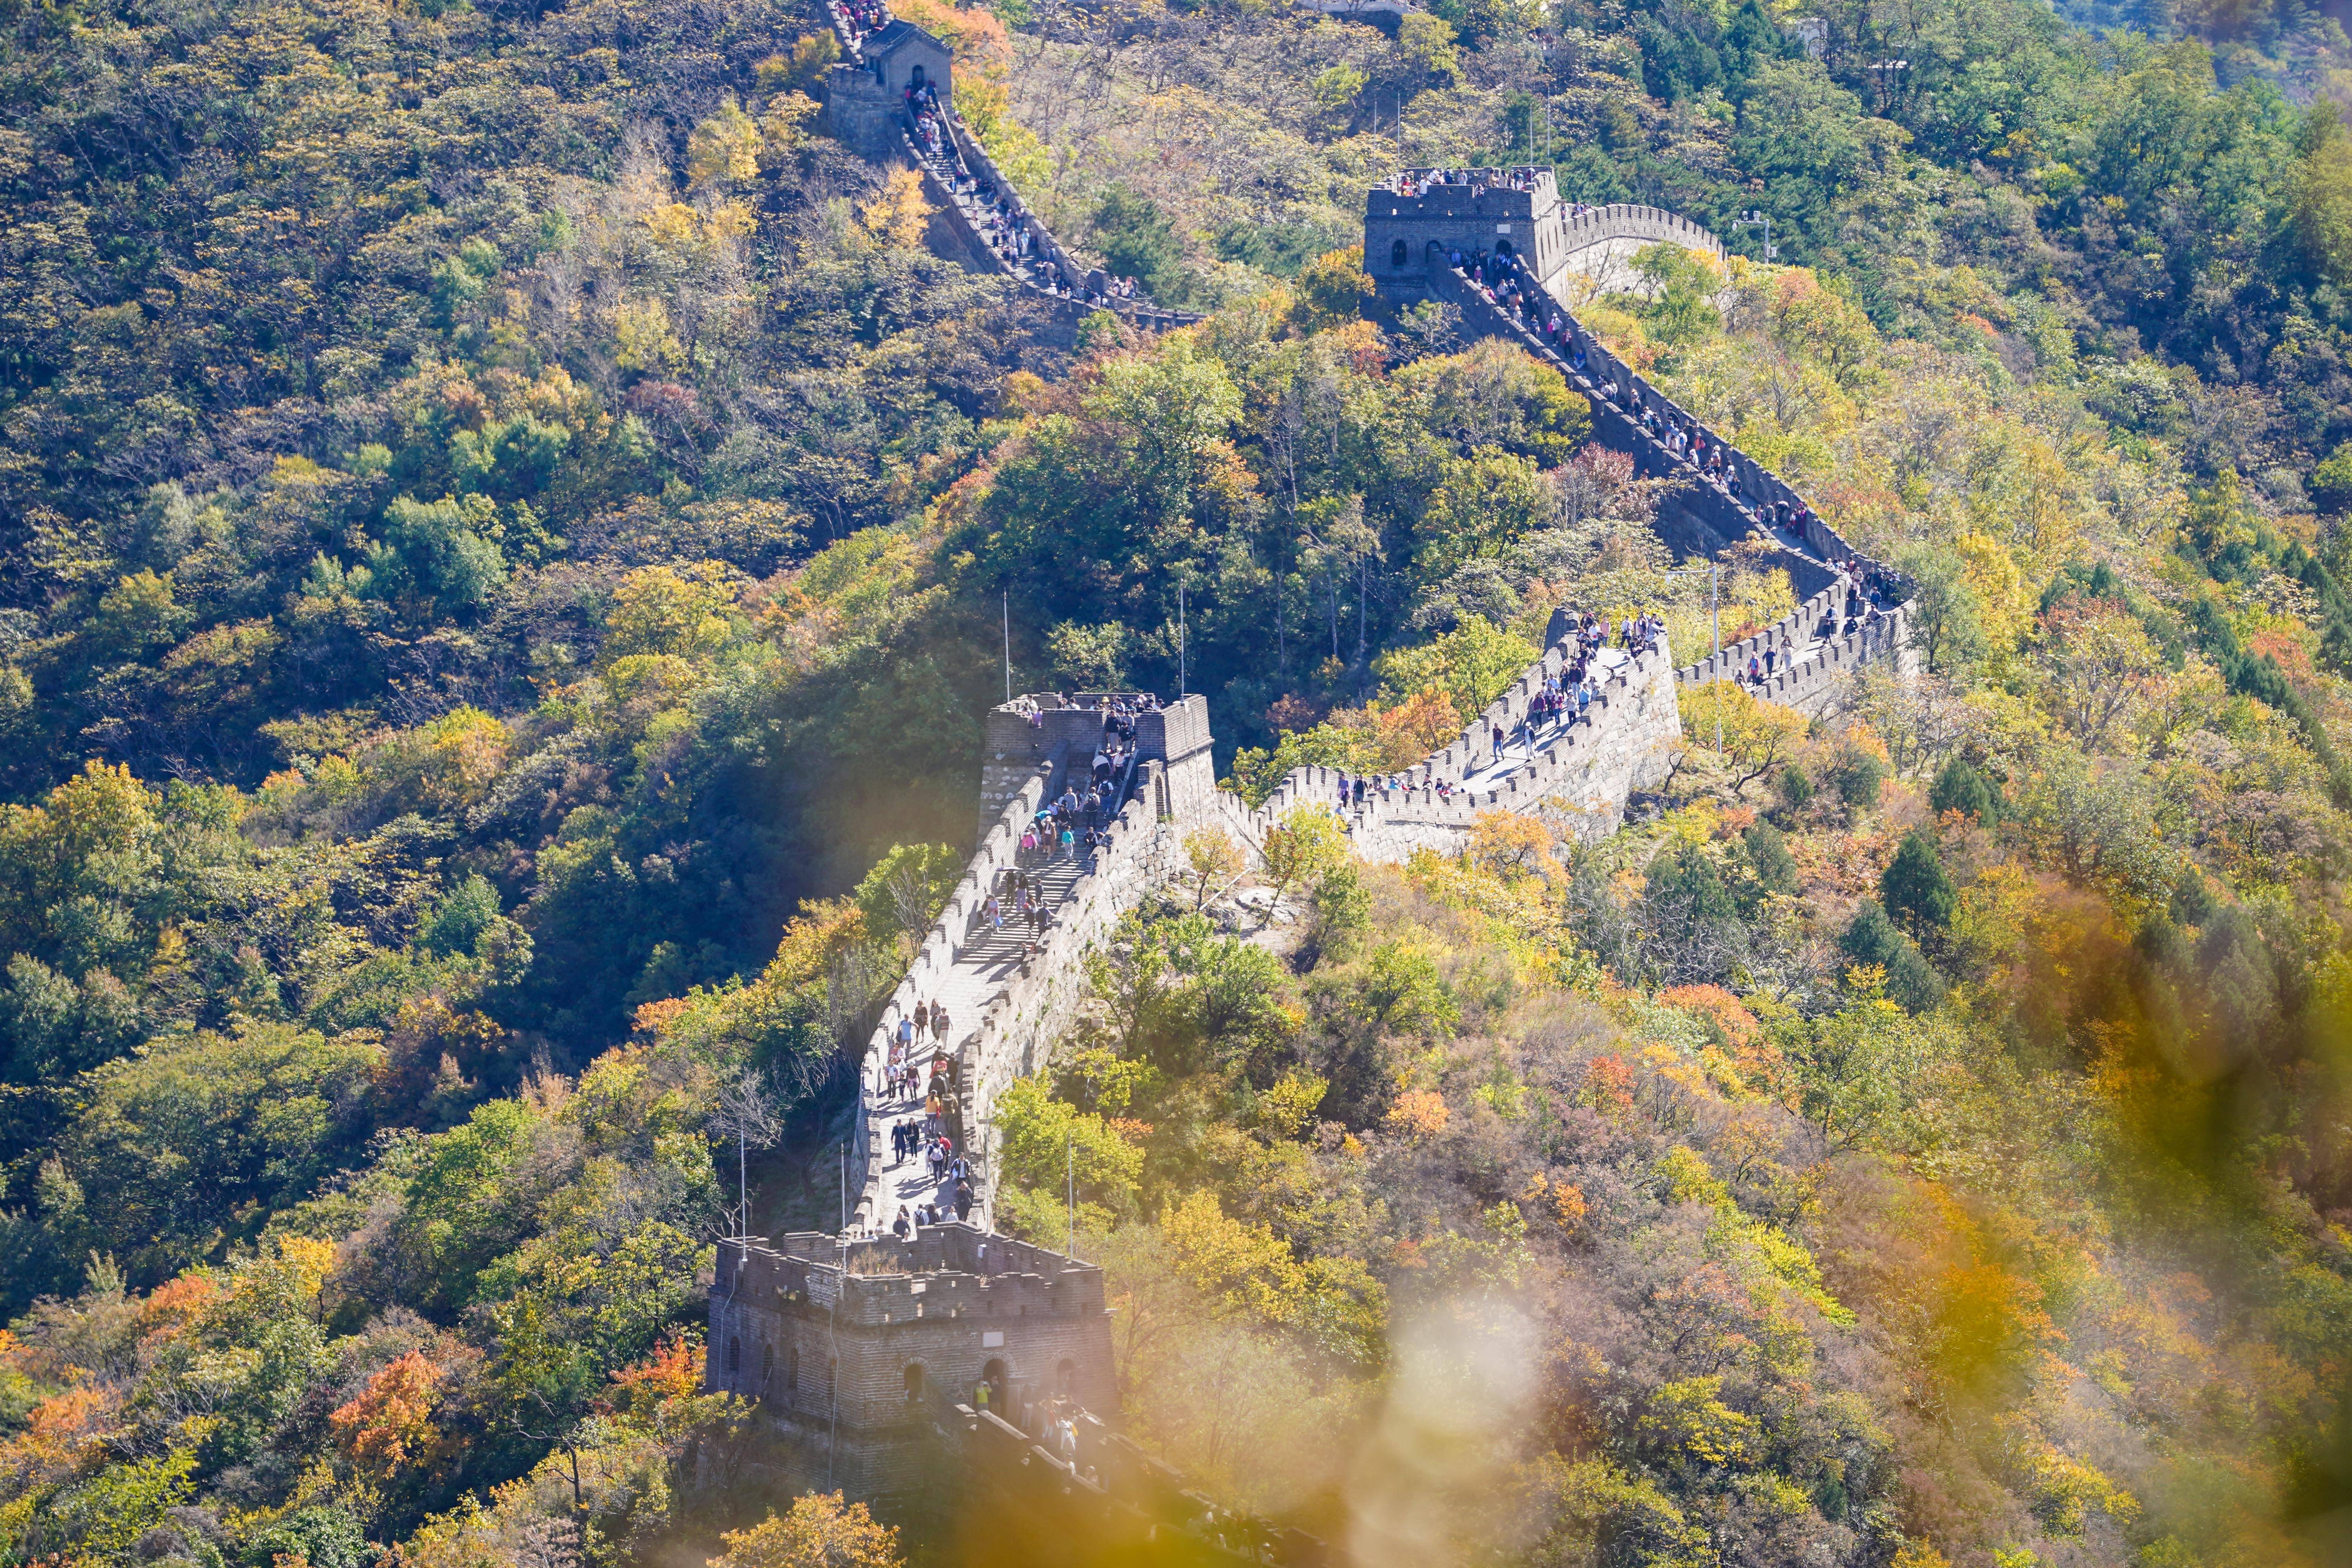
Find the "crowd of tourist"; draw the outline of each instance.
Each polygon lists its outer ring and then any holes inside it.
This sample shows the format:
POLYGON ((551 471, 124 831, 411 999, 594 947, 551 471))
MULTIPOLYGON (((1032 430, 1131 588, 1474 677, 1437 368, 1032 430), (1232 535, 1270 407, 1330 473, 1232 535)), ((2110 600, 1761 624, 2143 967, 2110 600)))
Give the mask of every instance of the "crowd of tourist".
MULTIPOLYGON (((1517 253, 1454 249, 1448 253, 1449 265, 1476 293, 1534 339, 1596 396, 1622 408, 1670 460, 1717 486, 1740 512, 1794 539, 1807 551, 1816 551, 1817 515, 1801 498, 1748 496, 1749 472, 1763 473, 1688 415, 1667 405, 1635 382, 1621 392, 1612 376, 1589 376, 1589 347, 1580 328, 1562 314, 1517 253)), ((1831 565, 1878 568, 1855 557, 1822 551, 1831 565)))
MULTIPOLYGON (((1393 188, 1402 195, 1419 196, 1433 186, 1468 186, 1474 199, 1493 188, 1531 192, 1537 188, 1539 172, 1532 169, 1437 169, 1404 172, 1397 176, 1393 188)), ((1589 209, 1578 204, 1573 210, 1580 214, 1589 209)))
POLYGON ((912 1158, 923 1160, 937 1195, 913 1205, 900 1205, 891 1227, 893 1234, 905 1240, 922 1226, 967 1218, 976 1202, 975 1172, 956 1147, 949 1129, 949 1109, 953 1098, 955 1069, 948 1051, 951 1019, 944 1004, 918 1002, 912 1012, 903 1015, 892 1034, 880 1091, 890 1103, 920 1106, 919 1113, 903 1116, 890 1124, 892 1170, 912 1158))
POLYGON ((832 7, 838 29, 851 40, 853 52, 866 38, 887 26, 891 19, 888 10, 877 0, 834 0, 832 7))
POLYGON ((917 149, 943 187, 955 198, 982 240, 1015 278, 1055 296, 1090 305, 1150 306, 1135 279, 1108 279, 1098 288, 1073 275, 1061 258, 1066 255, 1019 205, 1013 194, 974 168, 967 159, 933 83, 909 87, 904 94, 908 124, 917 149), (1041 236, 1046 238, 1046 256, 1036 255, 1041 236))
MULTIPOLYGON (((1524 746, 1531 762, 1541 743, 1580 722, 1591 723, 1592 704, 1601 700, 1601 651, 1612 645, 1635 657, 1658 649, 1664 634, 1664 618, 1645 612, 1616 620, 1587 612, 1575 615, 1567 637, 1570 650, 1560 668, 1548 672, 1518 719, 1509 728, 1489 725, 1486 766, 1501 766, 1512 746, 1524 746)), ((1408 773, 1392 772, 1355 776, 1339 773, 1336 783, 1336 807, 1343 818, 1376 800, 1383 808, 1423 789, 1444 803, 1466 787, 1454 779, 1437 774, 1417 784, 1408 773)))
MULTIPOLYGON (((1836 564, 1824 611, 1811 629, 1813 637, 1824 641, 1885 623, 1900 600, 1901 581, 1881 564, 1856 557, 1836 564)), ((1811 644, 1796 642, 1785 629, 1774 628, 1748 640, 1754 645, 1742 666, 1734 648, 1731 679, 1755 688, 1769 687, 1776 675, 1790 672, 1806 660, 1811 644)))

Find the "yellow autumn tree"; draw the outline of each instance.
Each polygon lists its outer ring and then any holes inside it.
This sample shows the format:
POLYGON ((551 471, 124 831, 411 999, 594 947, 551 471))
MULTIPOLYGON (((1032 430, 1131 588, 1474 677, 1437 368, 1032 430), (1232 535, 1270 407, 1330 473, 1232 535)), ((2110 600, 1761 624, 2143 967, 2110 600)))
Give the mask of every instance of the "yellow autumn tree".
POLYGON ((898 169, 889 173, 881 192, 859 209, 859 220, 868 233, 883 242, 904 249, 920 246, 931 209, 922 192, 920 176, 912 170, 898 169))
POLYGON ((709 1561, 709 1568, 902 1568, 905 1560, 898 1550, 896 1529, 875 1521, 864 1502, 847 1502, 838 1491, 799 1496, 783 1514, 774 1514, 748 1530, 726 1532, 721 1538, 726 1552, 709 1561))
POLYGON ((759 156, 761 147, 761 128, 731 95, 724 100, 719 110, 696 125, 689 135, 688 163, 688 190, 694 192, 756 180, 759 175, 759 156))

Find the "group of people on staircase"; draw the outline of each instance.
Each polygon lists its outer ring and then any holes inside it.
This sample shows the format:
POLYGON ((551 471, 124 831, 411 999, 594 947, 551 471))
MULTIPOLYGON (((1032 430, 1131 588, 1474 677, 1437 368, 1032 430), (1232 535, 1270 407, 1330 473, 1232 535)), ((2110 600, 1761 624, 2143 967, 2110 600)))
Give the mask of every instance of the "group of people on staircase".
POLYGON ((1047 237, 1045 258, 1035 255, 1043 230, 1018 205, 1013 195, 970 165, 933 83, 911 85, 905 93, 908 125, 917 152, 960 207, 982 241, 1016 279, 1049 294, 1092 305, 1150 305, 1134 279, 1108 279, 1099 289, 1072 275, 1059 258, 1066 255, 1047 237))
MULTIPOLYGON (((1042 941, 1049 920, 1046 893, 1042 882, 1018 866, 1002 869, 982 909, 979 918, 988 923, 992 935, 1001 934, 1007 921, 1011 920, 1017 933, 1025 928, 1024 951, 1033 953, 1042 941)), ((1035 829, 1024 836, 1023 851, 1024 857, 1035 853, 1035 829)))
POLYGON ((888 12, 879 0, 834 0, 832 6, 837 29, 851 40, 854 53, 856 46, 888 25, 891 19, 888 12))
MULTIPOLYGON (((1449 266, 1471 289, 1536 342, 1541 350, 1597 396, 1623 409, 1668 462, 1687 468, 1717 486, 1738 510, 1765 528, 1794 538, 1801 552, 1816 551, 1819 519, 1801 498, 1747 495, 1751 468, 1728 444, 1710 435, 1695 417, 1675 409, 1635 384, 1622 392, 1612 376, 1590 376, 1588 344, 1573 321, 1564 317, 1518 253, 1455 248, 1448 252, 1449 266)), ((1850 556, 1843 560, 1832 554, 1826 563, 1874 573, 1881 584, 1892 583, 1881 566, 1850 556)))
POLYGON ((923 1159, 939 1198, 899 1207, 891 1230, 903 1241, 921 1226, 944 1223, 950 1211, 957 1220, 967 1219, 977 1200, 971 1164, 956 1148, 948 1123, 956 1070, 946 1052, 950 1019, 944 1003, 918 1004, 913 1014, 902 1018, 886 1068, 888 1096, 895 1101, 911 1100, 919 1089, 923 1100, 919 1115, 905 1116, 890 1124, 893 1170, 911 1157, 923 1159), (917 1064, 914 1054, 928 1031, 937 1051, 925 1068, 917 1064))

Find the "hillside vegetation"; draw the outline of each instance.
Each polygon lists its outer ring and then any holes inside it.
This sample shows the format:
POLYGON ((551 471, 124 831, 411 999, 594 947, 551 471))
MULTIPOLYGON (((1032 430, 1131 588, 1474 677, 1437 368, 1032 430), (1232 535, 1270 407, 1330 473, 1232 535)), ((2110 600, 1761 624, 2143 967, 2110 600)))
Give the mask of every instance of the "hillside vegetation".
MULTIPOLYGON (((1296 762, 1400 767, 1456 731, 1529 658, 1551 608, 1664 610, 1678 651, 1709 635, 1702 579, 1664 577, 1654 486, 1591 443, 1591 409, 1553 374, 1435 315, 1370 321, 1350 241, 1366 182, 1400 164, 1553 155, 1570 196, 1773 216, 1720 274, 1660 251, 1591 324, 1919 584, 1920 680, 1866 679, 1821 723, 1719 689, 1690 694, 1673 780, 1597 844, 1554 813, 1487 818, 1464 858, 1368 868, 1310 832, 1277 926, 1190 889, 1139 913, 1095 965, 1096 1001, 1047 1073, 1005 1097, 999 1217, 1051 1238, 1075 1141, 1087 1254, 1111 1269, 1129 1425, 1213 1489, 1331 1534, 1380 1530, 1465 1563, 2218 1567, 2340 1560, 2352 1496, 2352 1049, 2343 883, 2352 843, 2352 152, 2342 30, 2293 7, 2169 12, 2008 5, 1829 9, 1826 65, 1761 8, 1441 5, 1382 31, 1265 7, 907 9, 959 46, 965 110, 1070 240, 1209 320, 1148 342, 1097 316, 1069 343, 1007 288, 928 252, 921 193, 825 137, 821 21, 804 5, 238 3, 0 12, 0 1559, 11 1564, 526 1568, 701 1560, 730 1527, 728 1568, 787 1568, 813 1537, 877 1565, 897 1549, 853 1518, 737 1484, 757 1442, 745 1410, 698 1393, 711 1240, 734 1227, 733 1128, 785 1119, 750 1197, 759 1230, 826 1214, 845 1069, 971 840, 981 711, 1014 683, 1174 687, 1178 624, 1236 787, 1261 793, 1296 762)), ((1723 635, 1785 613, 1788 579, 1735 551, 1723 635)))

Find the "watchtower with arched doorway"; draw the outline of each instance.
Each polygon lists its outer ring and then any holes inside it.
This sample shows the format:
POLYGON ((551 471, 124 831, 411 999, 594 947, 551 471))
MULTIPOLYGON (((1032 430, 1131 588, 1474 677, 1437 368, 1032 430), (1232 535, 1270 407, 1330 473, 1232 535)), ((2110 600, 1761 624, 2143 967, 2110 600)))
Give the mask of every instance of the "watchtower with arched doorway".
POLYGON ((707 1386, 753 1400, 777 1432, 831 1457, 833 1475, 855 1496, 876 1497, 916 1490, 924 1481, 924 1446, 954 1405, 979 1405, 983 1384, 991 1412, 1009 1419, 1033 1405, 1057 1400, 1105 1415, 1116 1411, 1117 1396, 1102 1273, 1097 1267, 963 1224, 926 1228, 910 1240, 851 1241, 814 1233, 720 1243, 711 1305, 707 1386))
POLYGON ((929 88, 943 108, 952 106, 952 53, 941 40, 910 23, 895 20, 860 42, 857 58, 831 67, 825 86, 827 129, 832 135, 871 161, 887 163, 904 160, 903 129, 910 90, 929 88))
POLYGON ((895 19, 862 42, 860 50, 866 65, 882 87, 903 102, 908 92, 928 88, 937 95, 942 109, 952 106, 952 54, 946 44, 922 28, 906 21, 895 19))
POLYGON ((1550 169, 1519 168, 1452 171, 1408 171, 1368 193, 1365 220, 1365 268, 1381 295, 1402 303, 1429 296, 1432 268, 1444 267, 1450 251, 1517 254, 1548 280, 1566 255, 1560 234, 1561 207, 1550 169))

